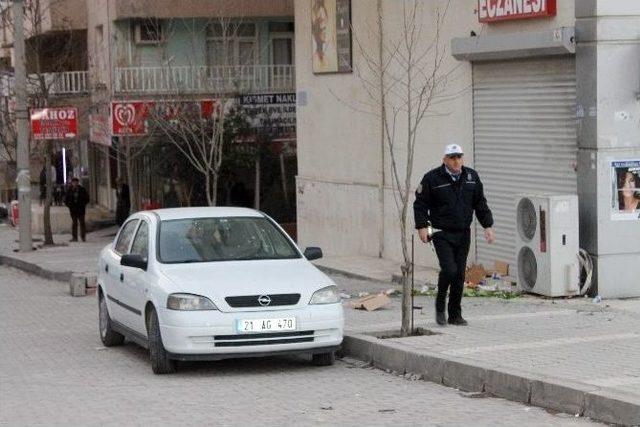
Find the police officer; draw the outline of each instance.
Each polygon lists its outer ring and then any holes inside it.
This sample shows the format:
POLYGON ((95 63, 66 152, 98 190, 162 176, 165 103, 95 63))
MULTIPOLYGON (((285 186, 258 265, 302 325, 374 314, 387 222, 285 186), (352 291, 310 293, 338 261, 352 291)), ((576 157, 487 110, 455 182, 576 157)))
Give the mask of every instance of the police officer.
POLYGON ((462 146, 451 144, 444 149, 443 165, 428 172, 423 178, 416 191, 414 206, 415 225, 422 242, 427 243, 432 240, 440 265, 436 303, 436 322, 440 325, 446 325, 445 308, 447 290, 449 290, 448 315, 448 324, 467 325, 466 320, 462 317, 461 302, 463 292, 466 261, 470 244, 470 229, 474 210, 478 220, 484 229, 484 236, 488 243, 494 243, 493 218, 484 196, 482 184, 476 171, 464 166, 462 146), (433 234, 429 233, 428 225, 433 227, 433 234))

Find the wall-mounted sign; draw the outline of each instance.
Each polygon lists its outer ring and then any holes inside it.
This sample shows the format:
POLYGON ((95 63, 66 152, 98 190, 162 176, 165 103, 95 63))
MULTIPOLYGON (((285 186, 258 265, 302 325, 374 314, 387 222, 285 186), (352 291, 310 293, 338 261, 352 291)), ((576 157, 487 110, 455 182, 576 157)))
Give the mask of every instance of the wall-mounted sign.
POLYGON ((488 23, 500 21, 547 17, 556 16, 556 0, 478 0, 478 20, 482 23, 488 23))
POLYGON ((59 108, 53 108, 35 109, 31 110, 30 118, 31 122, 31 127, 33 138, 37 140, 52 140, 76 138, 78 131, 77 132, 78 125, 77 120, 78 114, 77 109, 72 107, 63 107, 59 108))
POLYGON ((188 112, 193 109, 198 110, 203 117, 207 117, 212 115, 217 101, 211 99, 206 100, 192 101, 159 102, 143 101, 113 101, 111 104, 111 128, 113 136, 145 136, 148 132, 148 122, 149 118, 161 118, 165 120, 173 120, 184 112, 188 112))
POLYGON ((311 9, 311 26, 313 55, 312 60, 314 73, 347 73, 352 71, 352 49, 351 26, 351 0, 312 0, 311 9))
POLYGON ((270 128, 279 134, 290 132, 295 132, 296 120, 296 93, 279 93, 277 94, 266 94, 244 95, 239 96, 239 102, 248 117, 249 123, 252 128, 270 128))
POLYGON ((93 113, 89 115, 89 124, 90 128, 89 132, 90 136, 90 141, 94 143, 107 146, 111 146, 111 136, 108 116, 105 114, 93 113))
POLYGON ((611 162, 612 199, 611 200, 612 213, 611 220, 640 220, 640 159, 633 159, 631 160, 617 160, 611 162))

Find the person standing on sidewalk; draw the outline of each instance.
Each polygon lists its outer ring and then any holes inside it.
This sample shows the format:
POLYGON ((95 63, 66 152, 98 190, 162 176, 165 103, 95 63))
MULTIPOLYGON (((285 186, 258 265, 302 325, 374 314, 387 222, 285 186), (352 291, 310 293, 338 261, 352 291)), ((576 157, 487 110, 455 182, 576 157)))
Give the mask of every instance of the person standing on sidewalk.
POLYGON ((117 180, 116 195, 117 199, 116 210, 116 223, 118 227, 122 226, 128 217, 130 212, 130 197, 129 186, 125 181, 123 177, 118 177, 117 180))
POLYGON ((494 243, 493 217, 484 195, 482 183, 476 171, 464 166, 462 146, 450 144, 444 150, 443 164, 424 175, 416 191, 414 207, 415 226, 423 243, 433 242, 440 266, 436 304, 436 322, 440 325, 446 325, 445 308, 447 292, 449 290, 448 315, 448 323, 456 325, 468 325, 462 316, 461 301, 463 292, 466 262, 470 244, 470 229, 474 211, 479 222, 484 229, 484 236, 488 243, 494 243), (428 230, 429 225, 435 230, 432 235, 428 230))
POLYGON ((65 204, 69 209, 72 221, 72 237, 71 242, 74 242, 78 241, 78 222, 80 226, 80 235, 83 242, 86 241, 86 235, 85 214, 86 206, 89 201, 89 197, 85 188, 79 184, 79 180, 77 177, 73 177, 65 198, 65 204))

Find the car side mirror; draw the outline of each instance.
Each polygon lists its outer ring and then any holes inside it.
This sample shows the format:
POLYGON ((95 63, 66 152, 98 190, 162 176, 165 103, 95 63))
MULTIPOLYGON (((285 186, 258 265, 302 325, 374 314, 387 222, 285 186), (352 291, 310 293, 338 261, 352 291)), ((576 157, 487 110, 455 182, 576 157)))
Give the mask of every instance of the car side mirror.
POLYGON ((323 254, 321 248, 317 247, 307 247, 304 252, 304 255, 307 260, 312 260, 319 259, 323 257, 323 254))
POLYGON ((121 266, 127 266, 141 269, 146 271, 148 263, 146 258, 138 254, 126 254, 121 257, 121 266))

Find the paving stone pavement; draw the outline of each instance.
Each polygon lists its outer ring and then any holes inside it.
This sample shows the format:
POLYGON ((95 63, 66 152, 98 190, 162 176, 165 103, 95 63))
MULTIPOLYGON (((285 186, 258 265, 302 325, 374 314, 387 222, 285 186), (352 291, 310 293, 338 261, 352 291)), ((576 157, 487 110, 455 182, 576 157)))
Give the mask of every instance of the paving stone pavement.
MULTIPOLYGON (((640 310, 640 300, 606 301, 596 304, 588 298, 562 299, 553 300, 528 296, 507 300, 493 298, 463 298, 464 317, 471 323, 469 327, 437 326, 434 320, 434 299, 430 297, 416 297, 415 305, 423 308, 414 314, 414 324, 431 330, 437 335, 394 339, 394 343, 409 350, 416 351, 424 350, 467 360, 479 360, 512 369, 595 385, 602 388, 640 396, 640 310)), ((366 332, 399 329, 400 317, 400 297, 393 297, 391 305, 373 312, 346 309, 346 332, 366 332)), ((359 288, 361 281, 343 276, 333 275, 340 289, 359 288)))
MULTIPOLYGON (((91 297, 71 298, 65 283, 39 278, 11 268, 0 266, 0 410, 0 425, 34 425, 243 425, 413 425, 570 426, 595 424, 586 419, 564 414, 551 414, 540 409, 495 398, 476 398, 449 388, 422 381, 411 381, 376 369, 364 368, 360 362, 345 359, 330 367, 318 368, 301 359, 287 358, 250 359, 181 365, 177 375, 155 376, 151 372, 146 351, 132 344, 106 350, 98 338, 96 299, 91 297)), ((379 320, 386 321, 384 314, 379 320)))

